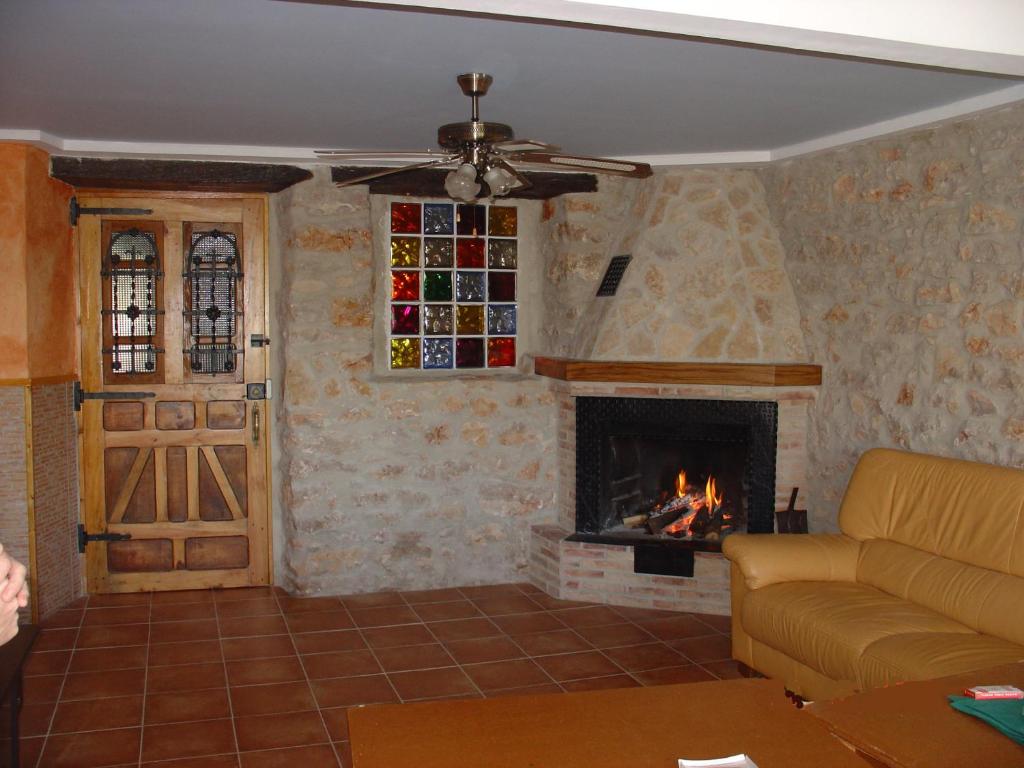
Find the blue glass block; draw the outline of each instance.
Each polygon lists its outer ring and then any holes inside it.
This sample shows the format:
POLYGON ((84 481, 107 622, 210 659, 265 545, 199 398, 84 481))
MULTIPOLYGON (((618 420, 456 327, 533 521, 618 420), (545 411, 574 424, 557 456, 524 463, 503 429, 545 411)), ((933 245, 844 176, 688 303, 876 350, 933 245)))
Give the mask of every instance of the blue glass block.
POLYGON ((441 339, 423 339, 423 369, 432 369, 453 368, 453 346, 451 337, 441 339))
POLYGON ((456 300, 460 302, 483 302, 486 288, 485 279, 485 273, 481 272, 463 272, 461 271, 457 273, 456 286, 456 300))
POLYGON ((423 204, 423 226, 425 234, 454 234, 454 204, 423 204))
POLYGON ((488 335, 516 335, 516 305, 488 305, 488 335))

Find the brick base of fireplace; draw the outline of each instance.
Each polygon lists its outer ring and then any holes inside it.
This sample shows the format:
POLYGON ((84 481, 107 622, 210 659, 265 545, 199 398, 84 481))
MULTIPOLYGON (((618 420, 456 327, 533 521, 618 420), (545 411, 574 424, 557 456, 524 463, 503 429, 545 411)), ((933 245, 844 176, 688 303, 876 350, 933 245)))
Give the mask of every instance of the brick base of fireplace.
MULTIPOLYGON (((531 527, 529 577, 531 582, 553 597, 612 605, 730 615, 729 562, 717 552, 695 552, 693 577, 654 575, 634 572, 634 554, 632 545, 586 543, 566 540, 575 531, 576 489, 576 396, 591 396, 769 400, 779 404, 776 462, 776 508, 785 508, 793 487, 804 488, 807 468, 806 441, 808 406, 816 397, 816 387, 760 387, 717 385, 657 385, 554 381, 551 385, 559 403, 558 432, 559 453, 558 514, 555 522, 531 527)), ((805 506, 801 490, 797 506, 805 506)))

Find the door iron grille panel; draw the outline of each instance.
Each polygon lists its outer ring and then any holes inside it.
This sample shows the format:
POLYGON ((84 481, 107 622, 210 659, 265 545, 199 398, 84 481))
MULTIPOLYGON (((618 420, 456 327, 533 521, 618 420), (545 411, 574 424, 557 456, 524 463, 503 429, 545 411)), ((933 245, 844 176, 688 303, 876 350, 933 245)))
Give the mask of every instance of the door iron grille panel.
POLYGON ((110 318, 111 346, 103 349, 103 353, 111 355, 110 369, 113 374, 152 374, 157 369, 157 355, 164 351, 155 345, 158 329, 159 316, 164 312, 158 308, 158 282, 163 276, 160 266, 156 237, 153 233, 133 228, 112 233, 100 276, 109 280, 109 307, 101 311, 110 318))
POLYGON ((190 367, 194 373, 216 374, 233 372, 236 368, 236 355, 239 351, 234 342, 237 328, 237 319, 240 313, 237 304, 238 282, 242 277, 240 256, 236 233, 213 230, 192 232, 185 277, 188 283, 190 302, 186 312, 190 320, 191 345, 189 349, 190 367))

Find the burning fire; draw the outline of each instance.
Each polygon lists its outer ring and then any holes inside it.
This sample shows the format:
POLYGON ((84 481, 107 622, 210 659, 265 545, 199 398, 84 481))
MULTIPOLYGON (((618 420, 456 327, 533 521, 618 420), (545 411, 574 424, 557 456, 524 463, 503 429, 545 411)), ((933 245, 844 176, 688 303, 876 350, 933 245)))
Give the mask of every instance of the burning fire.
POLYGON ((699 511, 706 507, 709 514, 713 514, 723 504, 723 494, 718 491, 714 477, 709 475, 703 494, 695 490, 687 492, 686 477, 686 471, 681 469, 676 479, 676 498, 687 500, 690 511, 663 529, 664 533, 686 532, 694 521, 699 511))
POLYGON ((685 470, 681 470, 678 474, 676 480, 676 498, 683 498, 686 494, 686 474, 685 470))

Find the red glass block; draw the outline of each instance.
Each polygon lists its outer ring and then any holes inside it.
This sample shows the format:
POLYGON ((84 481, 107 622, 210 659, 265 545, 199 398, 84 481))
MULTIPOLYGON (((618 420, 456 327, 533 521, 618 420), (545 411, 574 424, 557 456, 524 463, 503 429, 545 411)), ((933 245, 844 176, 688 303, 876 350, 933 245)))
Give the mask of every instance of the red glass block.
POLYGON ((398 233, 416 234, 421 232, 421 205, 417 203, 392 203, 391 208, 391 232, 398 233))
POLYGON ((508 337, 488 338, 488 357, 487 364, 489 368, 502 367, 511 367, 516 365, 515 338, 508 337))
POLYGON ((419 305, 392 305, 392 318, 391 329, 393 334, 398 335, 415 335, 419 334, 419 305))
POLYGON ((515 273, 511 272, 488 272, 488 301, 494 302, 499 301, 515 301, 515 273))
POLYGON ((397 301, 418 301, 420 297, 419 286, 419 281, 420 273, 416 271, 393 270, 391 275, 392 279, 392 300, 397 301))
POLYGON ((469 239, 461 238, 457 240, 456 249, 457 265, 461 268, 483 268, 485 261, 484 239, 469 239))
POLYGON ((484 365, 483 339, 480 338, 456 339, 456 368, 482 368, 484 365))

